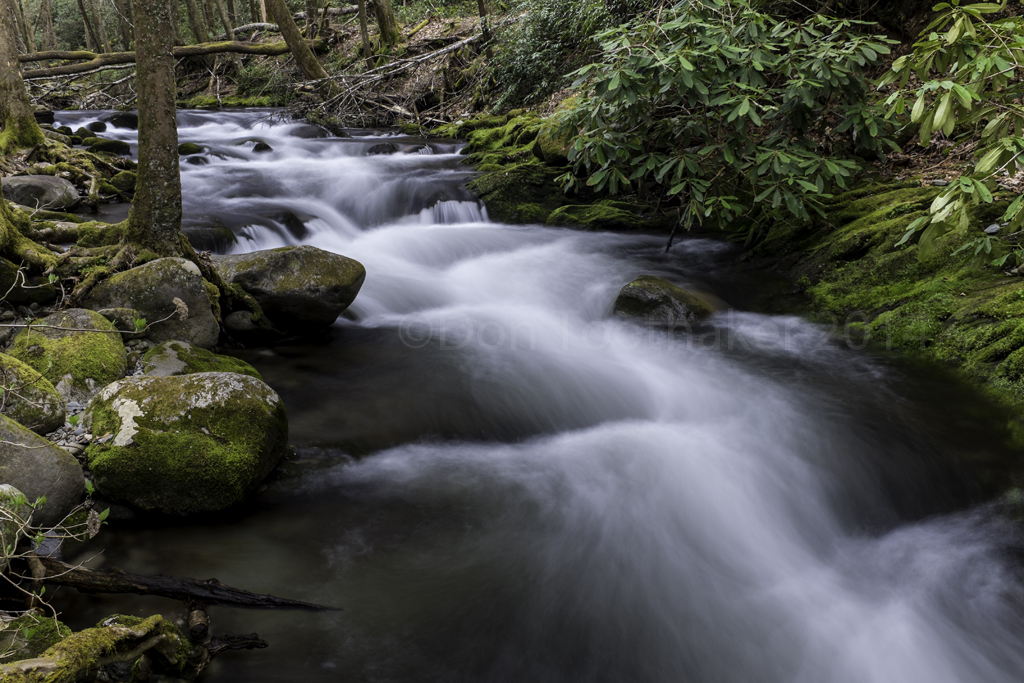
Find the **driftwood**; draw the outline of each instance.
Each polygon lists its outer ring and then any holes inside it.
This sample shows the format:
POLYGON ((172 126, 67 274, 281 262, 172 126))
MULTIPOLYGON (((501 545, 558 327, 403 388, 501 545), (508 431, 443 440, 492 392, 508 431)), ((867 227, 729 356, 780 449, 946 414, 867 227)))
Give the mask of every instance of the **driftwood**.
POLYGON ((253 593, 226 585, 215 579, 202 580, 155 575, 134 574, 117 569, 104 569, 94 570, 68 564, 48 558, 38 558, 47 572, 42 582, 53 585, 73 587, 83 592, 96 593, 128 593, 169 598, 206 606, 221 605, 254 608, 274 608, 319 611, 330 611, 336 608, 266 595, 253 593))
MULTIPOLYGON (((19 63, 56 60, 88 60, 79 63, 45 68, 25 70, 23 74, 25 79, 33 79, 73 74, 80 74, 104 68, 108 68, 135 63, 135 52, 97 53, 86 51, 48 51, 36 53, 19 55, 19 63)), ((222 41, 183 46, 178 46, 173 49, 173 54, 177 58, 223 53, 233 53, 278 56, 290 52, 286 42, 258 44, 236 41, 222 41)), ((312 41, 311 45, 315 51, 323 49, 324 45, 323 41, 312 41)))

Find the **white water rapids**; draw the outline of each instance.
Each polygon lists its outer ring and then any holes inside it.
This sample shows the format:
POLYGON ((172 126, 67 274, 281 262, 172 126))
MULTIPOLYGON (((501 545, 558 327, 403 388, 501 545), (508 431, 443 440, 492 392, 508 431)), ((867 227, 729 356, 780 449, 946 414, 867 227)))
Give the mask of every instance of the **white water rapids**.
MULTIPOLYGON (((369 273, 357 300, 323 343, 266 349, 246 355, 285 398, 300 459, 264 492, 259 506, 227 522, 120 530, 108 561, 128 569, 208 576, 253 590, 342 606, 342 612, 323 615, 214 612, 215 630, 260 631, 272 649, 217 659, 212 680, 608 682, 627 683, 1020 683, 1024 678, 1024 599, 1017 529, 988 506, 971 507, 984 497, 958 462, 995 444, 954 442, 941 408, 915 403, 905 377, 889 363, 836 343, 823 328, 792 318, 724 310, 692 336, 638 328, 608 315, 619 287, 646 272, 730 298, 730 248, 719 241, 690 239, 663 255, 663 237, 494 224, 462 185, 471 175, 456 146, 356 130, 352 139, 308 138, 309 128, 267 118, 267 112, 181 113, 179 139, 207 146, 199 162, 181 164, 187 228, 216 248, 238 252, 305 243, 358 259, 369 273), (397 145, 395 154, 365 155, 381 142, 397 145), (217 224, 235 231, 236 244, 214 236, 217 224), (253 137, 267 142, 274 151, 255 153, 253 137)), ((75 127, 100 117, 83 111, 58 116, 75 127)), ((112 129, 103 135, 134 140, 134 131, 112 129)))

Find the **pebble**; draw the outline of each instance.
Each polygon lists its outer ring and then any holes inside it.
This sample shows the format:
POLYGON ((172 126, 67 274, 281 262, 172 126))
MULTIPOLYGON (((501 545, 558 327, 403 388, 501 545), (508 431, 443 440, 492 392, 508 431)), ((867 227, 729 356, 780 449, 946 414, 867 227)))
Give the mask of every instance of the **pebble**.
POLYGON ((984 232, 989 235, 995 235, 1001 230, 1001 226, 998 224, 992 224, 984 229, 984 232))
POLYGON ((940 187, 944 187, 949 185, 949 181, 943 180, 934 180, 930 182, 933 186, 940 187))

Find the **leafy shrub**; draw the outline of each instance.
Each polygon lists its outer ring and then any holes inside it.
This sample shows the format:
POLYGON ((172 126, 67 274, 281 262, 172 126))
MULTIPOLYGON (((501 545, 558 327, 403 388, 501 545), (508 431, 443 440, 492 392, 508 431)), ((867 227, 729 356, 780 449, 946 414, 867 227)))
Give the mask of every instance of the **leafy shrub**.
POLYGON ((773 17, 751 7, 751 0, 692 0, 662 12, 660 22, 642 19, 601 33, 602 59, 577 71, 577 99, 560 115, 560 138, 572 142, 568 157, 575 168, 560 179, 570 188, 582 182, 613 194, 629 188, 677 198, 685 227, 710 217, 723 227, 741 217, 779 218, 787 213, 805 220, 834 187, 843 188, 860 165, 854 154, 879 153, 886 126, 881 112, 869 103, 865 70, 880 61, 892 40, 859 32, 869 25, 817 15, 800 21, 773 17))

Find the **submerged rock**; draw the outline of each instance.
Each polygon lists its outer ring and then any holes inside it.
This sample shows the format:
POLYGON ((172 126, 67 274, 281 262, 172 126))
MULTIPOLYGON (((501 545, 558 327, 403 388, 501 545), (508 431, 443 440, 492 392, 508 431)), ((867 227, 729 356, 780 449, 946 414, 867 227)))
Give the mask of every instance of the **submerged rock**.
POLYGON ((32 432, 5 416, 0 416, 0 480, 17 488, 27 497, 30 503, 45 495, 46 501, 32 516, 33 525, 52 526, 62 521, 79 503, 85 491, 85 482, 81 467, 73 456, 42 437, 32 432))
POLYGON ((267 477, 283 454, 287 440, 287 420, 283 403, 273 389, 254 377, 233 373, 209 372, 176 376, 127 378, 105 388, 90 405, 85 414, 85 423, 97 437, 85 452, 98 490, 109 498, 145 510, 176 514, 188 514, 221 510, 239 503, 267 477))
POLYGON ((0 353, 0 380, 5 388, 3 392, 3 414, 39 434, 47 434, 59 428, 65 422, 65 401, 49 381, 31 367, 10 355, 0 353))
POLYGON ((87 402, 101 387, 122 377, 126 369, 126 351, 120 334, 110 322, 94 311, 82 309, 68 309, 48 316, 38 321, 38 325, 22 330, 15 338, 7 353, 28 365, 51 382, 65 401, 87 402))
POLYGON ((157 343, 170 340, 179 340, 205 348, 212 348, 218 340, 219 327, 213 312, 211 293, 213 285, 204 280, 198 267, 190 261, 180 258, 162 258, 114 275, 97 285, 82 303, 91 309, 130 308, 138 310, 151 326, 146 333, 146 337, 157 343), (175 304, 175 299, 181 300, 187 311, 175 304), (188 316, 182 320, 181 312, 188 316), (164 322, 155 322, 166 318, 164 322))
POLYGON ((621 317, 639 320, 650 325, 665 326, 698 323, 704 320, 714 312, 714 306, 704 298, 681 288, 662 278, 648 275, 643 275, 623 287, 620 291, 614 303, 614 312, 621 317))
POLYGON ((45 209, 59 211, 68 211, 73 209, 82 201, 74 184, 63 178, 47 175, 27 175, 25 176, 5 177, 0 180, 5 198, 18 204, 33 209, 45 209))
POLYGON ((178 154, 182 156, 187 156, 202 153, 205 149, 203 146, 192 142, 188 142, 182 143, 178 146, 178 154))
POLYGON ((205 349, 198 348, 184 342, 170 341, 158 345, 148 351, 143 358, 144 375, 150 377, 183 375, 204 372, 229 372, 247 375, 262 380, 261 375, 249 363, 229 356, 215 354, 205 349))
POLYGON ((380 143, 370 147, 366 153, 367 156, 384 155, 388 155, 396 153, 398 149, 393 143, 380 143))
POLYGON ((137 112, 121 111, 103 117, 102 120, 115 127, 137 130, 139 121, 137 112))
POLYGON ((310 246, 280 248, 236 255, 214 257, 214 266, 226 281, 240 286, 257 300, 269 320, 280 329, 300 331, 330 326, 355 298, 365 278, 365 268, 357 261, 310 246))

